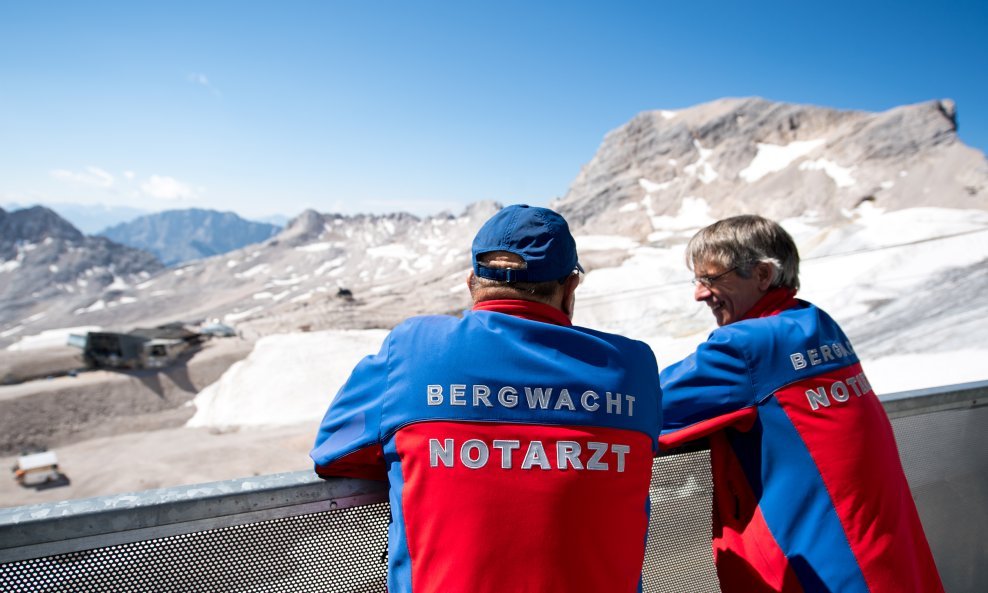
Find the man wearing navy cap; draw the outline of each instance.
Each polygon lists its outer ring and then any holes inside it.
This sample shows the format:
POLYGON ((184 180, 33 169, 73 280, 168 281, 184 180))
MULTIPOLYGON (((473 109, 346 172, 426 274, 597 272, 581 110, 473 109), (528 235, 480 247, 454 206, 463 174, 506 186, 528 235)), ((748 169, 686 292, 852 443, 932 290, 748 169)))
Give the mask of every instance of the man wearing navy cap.
POLYGON ((472 247, 473 269, 467 280, 475 306, 461 317, 431 316, 408 319, 389 334, 379 353, 360 362, 333 401, 322 422, 311 456, 320 477, 343 476, 388 480, 392 520, 389 530, 388 589, 392 592, 633 592, 639 589, 648 521, 648 488, 662 415, 655 356, 644 343, 571 325, 575 291, 581 279, 576 246, 565 219, 550 209, 516 205, 502 209, 479 230, 472 247))

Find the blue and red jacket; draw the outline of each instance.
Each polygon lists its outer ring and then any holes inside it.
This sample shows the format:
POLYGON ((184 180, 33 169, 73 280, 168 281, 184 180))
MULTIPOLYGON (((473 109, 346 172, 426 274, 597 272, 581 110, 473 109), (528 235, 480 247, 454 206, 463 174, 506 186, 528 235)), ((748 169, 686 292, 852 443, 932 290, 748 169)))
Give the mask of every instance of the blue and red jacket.
POLYGON ((392 519, 389 529, 388 587, 391 592, 635 592, 639 588, 649 515, 648 492, 661 415, 658 370, 653 353, 644 343, 571 325, 565 315, 550 306, 523 301, 488 301, 458 318, 447 316, 415 317, 401 324, 388 335, 379 353, 361 360, 328 409, 311 453, 318 475, 388 479, 392 519))
POLYGON ((709 436, 714 487, 713 549, 723 592, 937 592, 943 589, 902 468, 890 422, 864 374, 853 347, 838 325, 821 309, 793 297, 793 292, 778 288, 761 299, 744 320, 716 329, 694 354, 662 371, 664 423, 660 441, 663 450, 709 436))

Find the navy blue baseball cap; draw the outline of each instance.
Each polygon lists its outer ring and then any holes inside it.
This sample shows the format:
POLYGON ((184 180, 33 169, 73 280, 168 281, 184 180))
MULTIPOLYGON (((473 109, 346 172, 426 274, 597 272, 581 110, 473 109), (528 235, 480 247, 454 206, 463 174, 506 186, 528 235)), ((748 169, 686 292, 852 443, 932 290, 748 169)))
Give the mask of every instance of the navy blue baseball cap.
POLYGON ((502 209, 485 223, 475 237, 472 247, 473 268, 476 276, 506 282, 543 282, 562 279, 576 270, 584 272, 578 261, 575 241, 564 218, 550 209, 525 205, 512 205, 502 209), (516 254, 522 258, 527 266, 523 269, 509 269, 488 267, 478 262, 478 255, 495 251, 504 251, 516 254))

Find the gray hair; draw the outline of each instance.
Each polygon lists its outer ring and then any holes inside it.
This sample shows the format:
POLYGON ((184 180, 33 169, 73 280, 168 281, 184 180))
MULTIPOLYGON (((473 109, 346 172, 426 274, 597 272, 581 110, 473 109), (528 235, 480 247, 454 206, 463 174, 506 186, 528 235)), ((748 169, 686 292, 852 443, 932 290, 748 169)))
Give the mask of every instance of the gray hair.
MULTIPOLYGON (((562 288, 562 282, 554 280, 543 282, 509 282, 479 277, 471 274, 469 288, 474 301, 479 302, 498 299, 520 299, 549 304, 562 288)), ((527 266, 520 256, 513 253, 502 251, 483 253, 477 256, 478 261, 491 268, 522 269, 527 266)))
POLYGON ((693 271, 694 266, 709 262, 718 264, 726 269, 736 268, 738 274, 745 278, 750 277, 753 269, 759 263, 769 263, 773 268, 772 287, 780 286, 799 290, 799 257, 798 250, 792 237, 776 222, 756 215, 743 215, 723 219, 702 229, 691 238, 686 248, 686 265, 693 271))

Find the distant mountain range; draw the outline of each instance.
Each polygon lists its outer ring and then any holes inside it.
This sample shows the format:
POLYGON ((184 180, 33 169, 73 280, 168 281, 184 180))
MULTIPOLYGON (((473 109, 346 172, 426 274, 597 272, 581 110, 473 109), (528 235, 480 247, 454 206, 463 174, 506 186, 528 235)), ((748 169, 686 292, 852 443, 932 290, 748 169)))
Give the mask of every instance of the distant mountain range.
MULTIPOLYGON (((120 206, 101 204, 62 203, 46 203, 45 207, 51 209, 83 233, 87 235, 93 235, 106 228, 123 222, 127 222, 151 212, 147 210, 125 206, 120 206)), ((6 203, 1 206, 9 212, 29 208, 37 204, 6 203)))
POLYGON ((225 253, 252 244, 267 240, 279 231, 280 227, 270 224, 245 220, 234 213, 200 209, 184 209, 167 211, 141 216, 129 222, 118 224, 98 233, 118 243, 152 252, 167 266, 225 253))
MULTIPOLYGON (((723 216, 751 212, 778 218, 795 231, 805 256, 832 257, 837 248, 819 249, 840 237, 849 251, 874 245, 865 232, 869 213, 893 213, 925 207, 988 211, 988 159, 956 138, 956 111, 950 101, 933 101, 873 114, 748 99, 726 99, 681 110, 646 112, 606 135, 596 155, 581 169, 566 196, 552 205, 568 217, 579 241, 581 261, 599 279, 645 252, 675 253, 673 267, 642 269, 642 283, 672 282, 685 276, 680 255, 684 241, 699 227, 723 216)), ((148 326, 169 321, 220 318, 256 335, 299 329, 390 327, 410 314, 456 312, 470 305, 464 281, 469 268, 469 245, 476 228, 500 206, 482 201, 456 215, 445 213, 425 218, 404 214, 346 216, 309 210, 299 215, 277 234, 219 256, 193 260, 166 270, 151 257, 143 275, 123 277, 118 264, 115 281, 81 290, 78 284, 57 281, 40 288, 22 288, 18 276, 30 268, 37 279, 46 277, 49 262, 32 259, 38 241, 0 251, 0 345, 52 328, 92 325, 108 327, 148 326)), ((205 246, 226 232, 189 213, 174 220, 144 221, 147 242, 171 235, 173 243, 201 240, 205 246)), ((964 290, 974 296, 969 306, 988 310, 988 277, 972 273, 988 255, 965 247, 964 290)), ((862 307, 875 316, 893 309, 909 311, 906 301, 872 286, 872 299, 862 307)), ((707 326, 691 314, 676 313, 685 319, 674 331, 688 335, 707 326)), ((933 282, 923 295, 931 303, 956 297, 956 283, 949 295, 933 282)), ((846 271, 832 282, 857 282, 870 287, 869 280, 846 271)), ((976 232, 981 214, 959 232, 976 232)), ((617 295, 636 287, 616 284, 609 289, 617 295)), ((875 236, 886 244, 897 237, 875 236)))

